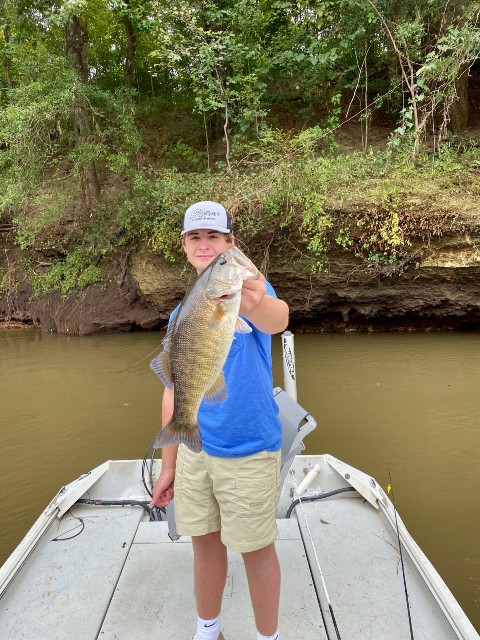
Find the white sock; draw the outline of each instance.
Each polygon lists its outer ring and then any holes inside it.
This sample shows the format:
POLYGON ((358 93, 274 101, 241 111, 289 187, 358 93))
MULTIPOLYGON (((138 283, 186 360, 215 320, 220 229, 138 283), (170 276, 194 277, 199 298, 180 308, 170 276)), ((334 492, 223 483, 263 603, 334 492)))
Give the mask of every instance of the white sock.
POLYGON ((279 634, 277 629, 277 632, 273 635, 269 636, 265 636, 261 634, 257 631, 257 640, 279 640, 279 634))
POLYGON ((206 620, 198 617, 197 622, 197 632, 192 640, 218 640, 220 633, 220 617, 215 618, 210 620, 206 620))

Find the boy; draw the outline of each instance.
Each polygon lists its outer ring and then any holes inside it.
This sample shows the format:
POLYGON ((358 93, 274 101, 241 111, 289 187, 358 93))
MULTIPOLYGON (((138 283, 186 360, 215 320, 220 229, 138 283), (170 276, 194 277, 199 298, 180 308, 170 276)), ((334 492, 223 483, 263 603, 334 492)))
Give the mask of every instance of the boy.
MULTIPOLYGON (((198 619, 195 640, 217 640, 222 637, 220 627, 220 613, 222 597, 227 575, 227 547, 242 553, 257 627, 257 640, 278 640, 278 614, 280 590, 280 570, 274 544, 277 534, 275 519, 278 494, 281 440, 281 428, 272 391, 271 356, 271 334, 283 331, 288 325, 288 305, 277 298, 271 286, 261 274, 259 279, 245 280, 242 288, 240 314, 252 327, 252 333, 236 335, 223 370, 228 390, 228 398, 219 405, 201 404, 198 419, 204 450, 195 454, 183 445, 162 448, 162 471, 155 485, 151 504, 164 508, 173 498, 174 490, 177 531, 182 535, 191 535, 194 554, 194 581, 198 619)), ((182 244, 188 260, 199 273, 235 242, 230 217, 222 204, 206 201, 194 204, 185 212, 182 236, 182 244)), ((162 403, 162 425, 166 425, 173 413, 174 390, 165 388, 162 403)))

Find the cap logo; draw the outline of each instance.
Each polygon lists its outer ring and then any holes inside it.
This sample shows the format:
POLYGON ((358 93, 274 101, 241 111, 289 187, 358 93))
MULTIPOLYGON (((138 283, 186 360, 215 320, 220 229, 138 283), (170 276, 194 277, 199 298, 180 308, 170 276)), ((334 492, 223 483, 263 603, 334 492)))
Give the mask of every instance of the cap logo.
POLYGON ((205 220, 215 220, 218 216, 219 212, 199 209, 191 211, 189 216, 191 221, 194 222, 205 220))

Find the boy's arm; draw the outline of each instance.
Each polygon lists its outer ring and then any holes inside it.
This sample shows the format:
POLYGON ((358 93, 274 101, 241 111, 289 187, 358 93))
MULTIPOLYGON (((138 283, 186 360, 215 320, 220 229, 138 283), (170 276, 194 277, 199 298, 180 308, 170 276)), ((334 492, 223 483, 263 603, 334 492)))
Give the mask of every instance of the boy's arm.
POLYGON ((267 294, 264 275, 260 274, 259 278, 244 281, 242 289, 242 300, 239 313, 251 322, 262 332, 268 334, 274 334, 284 331, 288 325, 289 317, 289 312, 288 305, 283 301, 267 294))
MULTIPOLYGON (((162 447, 162 467, 160 475, 155 484, 151 501, 150 506, 155 505, 159 507, 163 507, 167 506, 174 496, 174 485, 176 462, 178 446, 162 447)), ((173 389, 165 388, 162 400, 162 426, 165 426, 173 415, 174 405, 174 393, 173 389)))

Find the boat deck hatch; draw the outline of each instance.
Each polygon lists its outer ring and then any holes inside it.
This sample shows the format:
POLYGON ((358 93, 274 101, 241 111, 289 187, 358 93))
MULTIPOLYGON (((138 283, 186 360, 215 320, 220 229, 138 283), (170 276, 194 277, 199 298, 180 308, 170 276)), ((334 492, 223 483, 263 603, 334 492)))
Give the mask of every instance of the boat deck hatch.
MULTIPOLYGON (((189 538, 185 537, 176 542, 171 542, 167 535, 167 522, 141 522, 101 630, 100 637, 105 640, 132 640, 149 639, 188 640, 192 636, 196 619, 192 579, 193 554, 189 538)), ((282 635, 287 638, 315 638, 319 640, 326 640, 322 619, 297 520, 278 521, 280 534, 276 546, 284 577, 282 585, 281 618, 282 635)), ((229 570, 222 608, 222 626, 226 640, 248 640, 255 636, 255 626, 241 554, 229 552, 229 570)))

